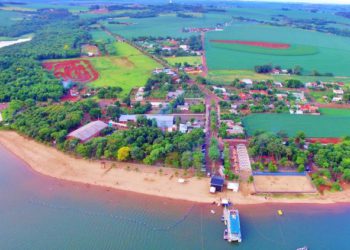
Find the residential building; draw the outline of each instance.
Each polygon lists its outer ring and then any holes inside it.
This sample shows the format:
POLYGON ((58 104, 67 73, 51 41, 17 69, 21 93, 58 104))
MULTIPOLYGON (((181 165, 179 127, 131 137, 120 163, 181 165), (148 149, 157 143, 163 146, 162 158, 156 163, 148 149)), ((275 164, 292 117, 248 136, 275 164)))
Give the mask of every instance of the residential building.
POLYGON ((77 139, 82 142, 86 142, 99 135, 102 130, 108 127, 108 125, 107 124, 103 122, 98 120, 99 121, 94 121, 87 124, 68 134, 67 138, 72 139, 77 139))

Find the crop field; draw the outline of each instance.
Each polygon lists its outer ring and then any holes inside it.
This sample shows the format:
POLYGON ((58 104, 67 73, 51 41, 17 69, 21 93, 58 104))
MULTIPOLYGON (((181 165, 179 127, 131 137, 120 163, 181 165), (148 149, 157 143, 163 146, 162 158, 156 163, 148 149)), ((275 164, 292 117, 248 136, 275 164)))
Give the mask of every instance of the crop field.
POLYGON ((99 78, 95 81, 89 83, 89 86, 96 87, 103 87, 108 86, 121 87, 123 90, 122 95, 127 95, 133 87, 137 87, 144 86, 147 80, 150 76, 153 70, 158 67, 162 67, 158 63, 153 60, 126 43, 119 42, 115 44, 117 56, 109 56, 93 58, 89 58, 89 60, 93 66, 99 73, 99 78))
POLYGON ((209 42, 213 45, 211 46, 221 49, 257 54, 269 55, 284 56, 293 56, 310 55, 314 55, 318 53, 318 49, 316 47, 303 45, 294 44, 274 43, 254 41, 227 40, 212 40, 209 42))
POLYGON ((305 132, 307 137, 324 138, 338 138, 350 135, 350 116, 338 115, 322 115, 318 116, 310 115, 301 115, 279 114, 253 114, 243 118, 243 123, 249 136, 253 135, 255 131, 264 131, 276 133, 280 131, 284 131, 290 136, 295 136, 297 132, 301 131, 305 132))
POLYGON ((303 67, 305 73, 307 74, 314 70, 324 73, 332 73, 337 76, 350 76, 350 72, 348 68, 350 55, 350 38, 317 32, 285 27, 276 27, 251 23, 236 23, 231 26, 226 28, 224 32, 208 32, 206 35, 206 42, 205 46, 208 66, 210 70, 253 70, 256 65, 270 64, 280 65, 284 68, 292 68, 297 65, 303 67), (291 44, 290 48, 286 49, 274 49, 255 46, 249 46, 242 44, 230 44, 210 42, 213 40, 233 40, 282 44, 291 44))
POLYGON ((8 26, 13 24, 18 21, 23 20, 21 19, 25 16, 22 14, 17 12, 11 11, 0 10, 0 24, 3 26, 8 26))
POLYGON ((90 32, 90 33, 94 41, 99 42, 105 42, 112 41, 115 39, 112 36, 105 32, 101 30, 93 30, 91 31, 90 32))
POLYGON ((168 57, 164 58, 166 61, 172 65, 175 65, 177 63, 182 63, 182 64, 186 62, 192 65, 198 65, 202 63, 201 58, 200 56, 188 56, 186 57, 168 57))
POLYGON ((63 61, 48 61, 43 63, 43 66, 48 70, 53 71, 56 78, 65 80, 69 80, 73 82, 82 83, 86 83, 94 81, 98 79, 99 75, 97 71, 96 71, 88 60, 67 60, 63 61))
POLYGON ((198 33, 183 33, 182 29, 186 27, 214 27, 218 23, 226 21, 231 17, 225 14, 208 13, 198 17, 190 18, 180 18, 175 15, 163 15, 158 17, 150 18, 139 19, 127 18, 118 18, 114 19, 115 21, 126 22, 133 24, 131 25, 108 24, 107 21, 103 23, 108 29, 114 33, 119 34, 129 39, 136 37, 143 36, 160 36, 187 37, 192 35, 196 35, 198 33))

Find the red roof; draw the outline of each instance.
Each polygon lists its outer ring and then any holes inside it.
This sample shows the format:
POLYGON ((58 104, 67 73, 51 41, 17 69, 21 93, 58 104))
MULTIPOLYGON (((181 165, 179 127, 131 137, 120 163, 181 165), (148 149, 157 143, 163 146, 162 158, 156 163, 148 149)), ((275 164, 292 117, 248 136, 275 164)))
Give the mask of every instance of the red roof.
POLYGON ((240 93, 239 94, 240 99, 245 100, 248 98, 248 95, 242 92, 240 93))
POLYGON ((0 111, 6 109, 8 107, 8 103, 0 103, 0 111))

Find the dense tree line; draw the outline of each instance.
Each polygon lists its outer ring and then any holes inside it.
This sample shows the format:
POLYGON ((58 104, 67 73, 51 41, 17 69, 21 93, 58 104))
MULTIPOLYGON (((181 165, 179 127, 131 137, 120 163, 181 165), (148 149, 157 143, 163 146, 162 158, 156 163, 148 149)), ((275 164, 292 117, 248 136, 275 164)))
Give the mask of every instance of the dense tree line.
POLYGON ((57 100, 63 95, 63 88, 57 79, 54 78, 52 74, 41 67, 39 60, 62 58, 75 57, 80 55, 80 44, 87 42, 90 38, 88 32, 83 29, 78 17, 73 16, 66 10, 52 10, 44 9, 37 12, 29 19, 25 19, 8 27, 0 27, 0 36, 16 36, 30 33, 34 33, 32 40, 28 42, 2 48, 0 51, 0 102, 7 102, 16 99, 24 101, 29 98, 38 101, 46 101, 50 99, 57 100))

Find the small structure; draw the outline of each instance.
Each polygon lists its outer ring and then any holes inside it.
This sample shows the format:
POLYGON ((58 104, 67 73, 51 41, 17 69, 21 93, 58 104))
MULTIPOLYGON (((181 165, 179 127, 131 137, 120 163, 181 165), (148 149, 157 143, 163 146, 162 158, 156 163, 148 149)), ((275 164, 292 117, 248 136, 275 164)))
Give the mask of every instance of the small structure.
POLYGON ((253 84, 253 80, 249 79, 242 79, 240 82, 249 86, 252 86, 253 84))
POLYGON ((108 127, 108 125, 107 124, 103 122, 98 120, 99 121, 94 121, 87 124, 72 132, 68 134, 67 138, 72 139, 74 138, 79 140, 84 143, 99 135, 100 132, 104 129, 108 127))
POLYGON ((221 192, 223 191, 224 183, 224 178, 220 176, 212 176, 210 184, 212 189, 213 186, 217 192, 221 192))
POLYGON ((185 124, 180 124, 179 127, 179 131, 182 133, 187 133, 188 129, 188 126, 185 124))
POLYGON ((239 183, 232 182, 228 182, 227 184, 227 188, 228 190, 232 190, 234 192, 238 192, 239 188, 239 183))
POLYGON ((250 170, 251 172, 251 164, 247 148, 246 147, 244 144, 238 144, 236 148, 237 148, 237 154, 239 166, 241 170, 250 170))
POLYGON ((175 99, 181 95, 185 93, 184 92, 183 90, 175 90, 177 91, 172 91, 168 92, 167 97, 169 99, 175 99))
POLYGON ((345 92, 341 89, 333 89, 333 93, 337 95, 343 95, 344 93, 345 92))

